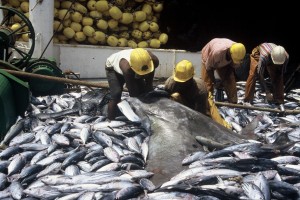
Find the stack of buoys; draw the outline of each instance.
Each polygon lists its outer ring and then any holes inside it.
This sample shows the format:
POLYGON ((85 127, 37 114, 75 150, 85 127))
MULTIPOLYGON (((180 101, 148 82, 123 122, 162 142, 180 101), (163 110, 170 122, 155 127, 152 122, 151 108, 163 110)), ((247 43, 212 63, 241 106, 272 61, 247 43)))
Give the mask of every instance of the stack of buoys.
MULTIPOLYGON (((163 9, 163 3, 156 0, 81 0, 74 3, 70 0, 54 0, 54 22, 53 27, 55 34, 53 38, 54 43, 73 44, 86 44, 118 47, 130 47, 161 48, 168 40, 168 34, 160 32, 159 21, 160 15, 163 9)), ((9 7, 14 7, 29 17, 29 0, 3 0, 3 5, 9 7)), ((13 23, 9 28, 15 29, 22 25, 22 20, 16 15, 13 23)), ((28 35, 24 34, 18 37, 18 41, 28 41, 28 35)))

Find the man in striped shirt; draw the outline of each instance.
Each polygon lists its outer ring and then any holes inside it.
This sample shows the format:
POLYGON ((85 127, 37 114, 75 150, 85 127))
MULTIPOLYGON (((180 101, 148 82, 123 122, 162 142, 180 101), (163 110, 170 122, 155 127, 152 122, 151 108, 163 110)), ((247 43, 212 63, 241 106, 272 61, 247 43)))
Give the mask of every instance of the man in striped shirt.
POLYGON ((214 92, 214 88, 215 80, 214 71, 216 70, 220 78, 222 86, 223 86, 228 98, 229 103, 237 103, 237 92, 235 76, 235 68, 240 67, 246 53, 245 45, 238 43, 226 38, 214 38, 204 46, 201 52, 202 56, 201 77, 206 84, 206 86, 211 95, 209 96, 213 96, 214 92))
POLYGON ((250 57, 251 61, 250 65, 250 69, 245 88, 245 95, 244 102, 248 103, 252 102, 254 97, 255 89, 256 78, 258 77, 261 84, 263 88, 262 88, 266 93, 266 98, 269 102, 273 102, 278 105, 283 112, 284 108, 283 106, 284 100, 284 86, 283 75, 289 59, 289 56, 285 49, 281 46, 277 45, 273 43, 263 43, 253 49, 250 57), (265 73, 265 68, 270 76, 272 87, 272 91, 267 86, 264 77, 265 73))

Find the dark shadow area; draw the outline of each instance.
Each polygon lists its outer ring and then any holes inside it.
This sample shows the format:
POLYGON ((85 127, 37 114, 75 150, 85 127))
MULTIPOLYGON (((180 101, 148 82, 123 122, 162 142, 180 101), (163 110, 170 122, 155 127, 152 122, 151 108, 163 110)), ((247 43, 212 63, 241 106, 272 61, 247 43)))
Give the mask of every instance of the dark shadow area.
MULTIPOLYGON (((235 41, 244 43, 249 54, 254 47, 263 42, 270 42, 281 45, 285 47, 290 56, 290 61, 287 68, 287 77, 292 74, 300 63, 299 36, 295 35, 299 32, 294 29, 300 20, 296 10, 297 6, 293 3, 287 2, 278 4, 273 1, 267 2, 263 6, 262 2, 256 2, 256 6, 253 2, 244 2, 239 4, 234 2, 221 2, 215 1, 203 2, 195 0, 169 0, 164 2, 164 9, 161 15, 161 31, 166 32, 169 36, 169 40, 164 48, 181 49, 189 51, 201 51, 202 47, 210 40, 216 37, 223 37, 231 39, 235 41), (295 24, 293 27, 288 24, 295 24)), ((300 80, 296 81, 300 87, 300 80)))

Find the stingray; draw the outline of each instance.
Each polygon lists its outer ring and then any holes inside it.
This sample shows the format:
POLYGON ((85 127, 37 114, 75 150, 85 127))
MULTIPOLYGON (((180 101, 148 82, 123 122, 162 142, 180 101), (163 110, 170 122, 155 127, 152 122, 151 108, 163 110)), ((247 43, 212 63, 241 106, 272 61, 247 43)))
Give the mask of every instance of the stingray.
POLYGON ((164 97, 153 97, 141 98, 129 97, 125 99, 133 110, 139 117, 141 120, 141 125, 148 131, 151 136, 149 142, 149 151, 146 170, 155 173, 151 180, 156 185, 160 185, 188 167, 182 165, 182 161, 187 155, 200 150, 203 150, 203 146, 195 139, 196 136, 200 136, 207 139, 226 146, 229 145, 244 143, 245 142, 245 138, 222 126, 217 123, 210 118, 179 103, 164 97))

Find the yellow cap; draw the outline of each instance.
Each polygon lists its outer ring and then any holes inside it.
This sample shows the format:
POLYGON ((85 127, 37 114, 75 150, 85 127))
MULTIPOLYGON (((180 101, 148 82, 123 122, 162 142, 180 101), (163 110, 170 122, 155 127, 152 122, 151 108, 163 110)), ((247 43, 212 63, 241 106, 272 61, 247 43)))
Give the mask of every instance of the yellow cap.
POLYGON ((230 51, 231 57, 233 61, 234 64, 240 64, 245 56, 246 52, 245 46, 241 43, 237 43, 233 44, 230 48, 230 51))
POLYGON ((139 75, 144 75, 153 72, 154 68, 154 65, 150 55, 149 54, 146 49, 140 48, 136 48, 135 50, 134 48, 130 55, 130 64, 132 69, 135 73, 139 75))
POLYGON ((174 70, 174 80, 178 82, 185 82, 190 79, 194 76, 194 68, 191 62, 187 60, 183 60, 178 63, 177 64, 174 70))

